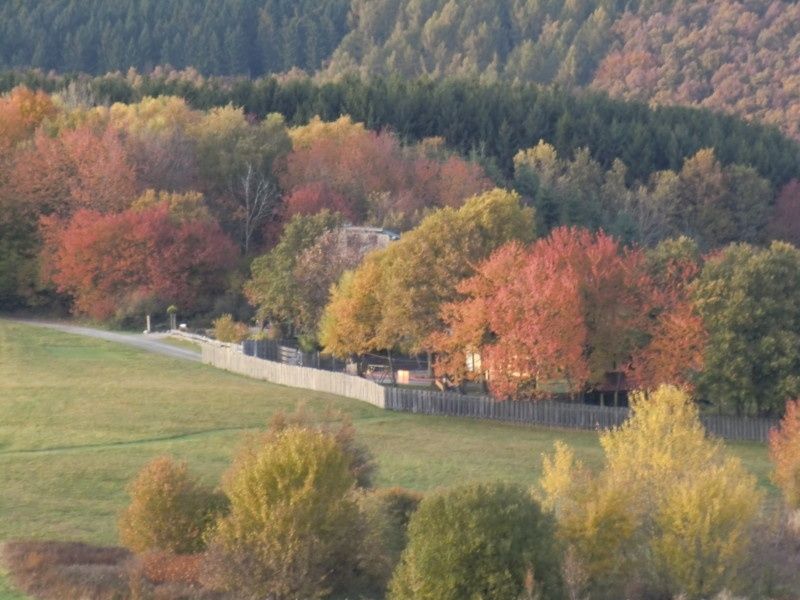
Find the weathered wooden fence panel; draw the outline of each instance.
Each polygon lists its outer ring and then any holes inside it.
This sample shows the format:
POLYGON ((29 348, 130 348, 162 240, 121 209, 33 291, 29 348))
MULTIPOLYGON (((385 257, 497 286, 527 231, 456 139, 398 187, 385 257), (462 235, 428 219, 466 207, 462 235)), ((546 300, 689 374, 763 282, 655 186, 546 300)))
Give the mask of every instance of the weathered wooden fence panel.
MULTIPOLYGON (((372 381, 343 373, 280 363, 244 354, 235 347, 209 343, 202 343, 203 362, 236 373, 282 385, 319 391, 364 401, 387 410, 432 415, 466 417, 566 429, 601 430, 619 426, 628 418, 628 407, 606 407, 566 402, 543 402, 497 401, 487 396, 472 396, 428 390, 385 387, 372 381)), ((702 415, 702 422, 710 434, 730 440, 763 442, 768 439, 769 430, 777 425, 776 420, 714 415, 702 415)))
POLYGON ((509 401, 499 402, 487 396, 468 396, 452 393, 410 389, 386 388, 386 409, 396 411, 435 415, 460 416, 561 428, 596 430, 609 428, 621 424, 628 417, 628 409, 553 402, 521 402, 509 401))

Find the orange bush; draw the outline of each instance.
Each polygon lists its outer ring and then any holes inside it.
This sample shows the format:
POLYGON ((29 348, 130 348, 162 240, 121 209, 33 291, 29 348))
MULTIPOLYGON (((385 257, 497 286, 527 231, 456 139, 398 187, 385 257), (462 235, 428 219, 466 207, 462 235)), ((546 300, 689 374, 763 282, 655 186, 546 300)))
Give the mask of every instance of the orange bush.
POLYGON ((140 472, 129 488, 131 503, 123 512, 119 521, 119 533, 121 541, 125 546, 135 552, 158 550, 181 554, 189 554, 203 550, 205 544, 203 535, 222 510, 222 498, 199 484, 189 473, 186 463, 173 461, 170 457, 159 457, 147 464, 140 472))
POLYGON ((142 574, 153 584, 178 583, 196 587, 200 587, 202 563, 204 558, 202 554, 196 554, 178 555, 160 551, 145 553, 141 558, 142 574))

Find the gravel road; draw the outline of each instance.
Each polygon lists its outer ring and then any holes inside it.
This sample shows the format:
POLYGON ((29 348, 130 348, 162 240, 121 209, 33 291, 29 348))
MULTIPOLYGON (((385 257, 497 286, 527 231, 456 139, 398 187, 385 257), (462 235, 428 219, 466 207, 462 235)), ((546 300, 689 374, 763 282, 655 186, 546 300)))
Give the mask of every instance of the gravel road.
POLYGON ((29 325, 49 328, 67 333, 85 336, 128 345, 144 350, 174 358, 198 362, 202 361, 200 352, 174 346, 163 341, 169 334, 136 334, 115 332, 58 322, 39 321, 15 319, 15 321, 29 325))

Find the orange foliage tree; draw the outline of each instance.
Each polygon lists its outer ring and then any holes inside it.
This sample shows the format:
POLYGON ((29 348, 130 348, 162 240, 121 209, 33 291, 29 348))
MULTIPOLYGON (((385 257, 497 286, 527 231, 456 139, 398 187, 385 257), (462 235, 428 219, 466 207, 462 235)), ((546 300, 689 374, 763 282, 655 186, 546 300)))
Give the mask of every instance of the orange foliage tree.
POLYGON ((787 401, 785 414, 779 428, 774 429, 770 432, 769 441, 770 456, 774 465, 773 480, 783 492, 788 505, 795 509, 800 509, 800 400, 787 401))
POLYGON ((32 136, 39 124, 47 118, 55 115, 57 110, 48 94, 42 91, 34 92, 24 86, 15 87, 8 95, 0 98, 0 154, 3 154, 18 143, 32 136))
POLYGON ((292 130, 293 147, 281 176, 281 184, 290 196, 289 213, 304 212, 310 209, 338 211, 354 222, 368 221, 376 225, 409 227, 419 222, 425 209, 461 205, 467 198, 491 188, 491 183, 479 166, 454 156, 448 156, 436 141, 405 148, 392 132, 373 132, 345 116, 334 122, 326 123, 316 118, 306 126, 292 130), (298 210, 300 204, 305 211, 298 210))
POLYGON ((52 137, 41 131, 37 133, 31 146, 17 154, 11 176, 11 186, 18 196, 39 213, 67 216, 82 208, 104 213, 122 211, 129 207, 135 197, 137 189, 135 174, 119 132, 111 127, 97 132, 89 126, 82 126, 76 129, 66 131, 58 137, 52 137))
MULTIPOLYGON (((434 346, 439 351, 452 356, 454 344, 464 344, 480 351, 483 371, 489 371, 491 390, 498 397, 540 396, 546 393, 546 382, 561 379, 574 393, 600 383, 609 371, 628 373, 632 354, 642 343, 649 324, 648 316, 654 303, 651 281, 645 269, 642 251, 623 249, 615 239, 601 232, 596 234, 578 228, 557 228, 548 238, 537 241, 527 249, 512 245, 500 249, 479 267, 476 275, 461 284, 460 290, 468 299, 448 305, 443 313, 447 326, 447 332, 434 337, 434 346)), ((448 373, 448 358, 439 358, 438 371, 459 378, 460 372, 448 373)))
POLYGON ((703 367, 703 354, 707 338, 705 327, 691 299, 691 285, 700 272, 700 258, 696 243, 685 237, 675 239, 666 240, 647 253, 647 265, 654 284, 653 290, 655 302, 651 326, 649 332, 650 342, 634 354, 632 365, 632 378, 638 387, 645 389, 654 389, 663 384, 669 384, 692 390, 695 376, 703 367))

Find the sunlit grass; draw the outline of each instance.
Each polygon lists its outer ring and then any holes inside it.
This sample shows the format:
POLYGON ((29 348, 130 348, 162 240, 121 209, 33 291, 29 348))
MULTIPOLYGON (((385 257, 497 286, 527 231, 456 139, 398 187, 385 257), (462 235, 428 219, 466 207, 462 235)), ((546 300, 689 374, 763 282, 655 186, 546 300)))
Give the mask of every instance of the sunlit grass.
MULTIPOLYGON (((377 485, 399 485, 421 490, 479 479, 501 479, 533 485, 539 476, 542 456, 560 438, 574 447, 579 457, 591 466, 599 466, 603 456, 595 433, 547 430, 454 418, 433 417, 387 412, 354 400, 255 381, 195 363, 164 357, 113 343, 0 321, 0 539, 27 538, 78 540, 107 544, 116 543, 116 516, 126 501, 125 485, 143 464, 156 455, 169 454, 185 459, 208 483, 217 483, 244 433, 262 428, 277 410, 292 410, 300 403, 319 413, 333 406, 351 417, 362 440, 373 450, 379 465, 377 485)), ((760 444, 730 444, 731 448, 768 488, 767 450, 760 444)), ((0 577, 0 600, 13 599, 4 588, 0 577)))

